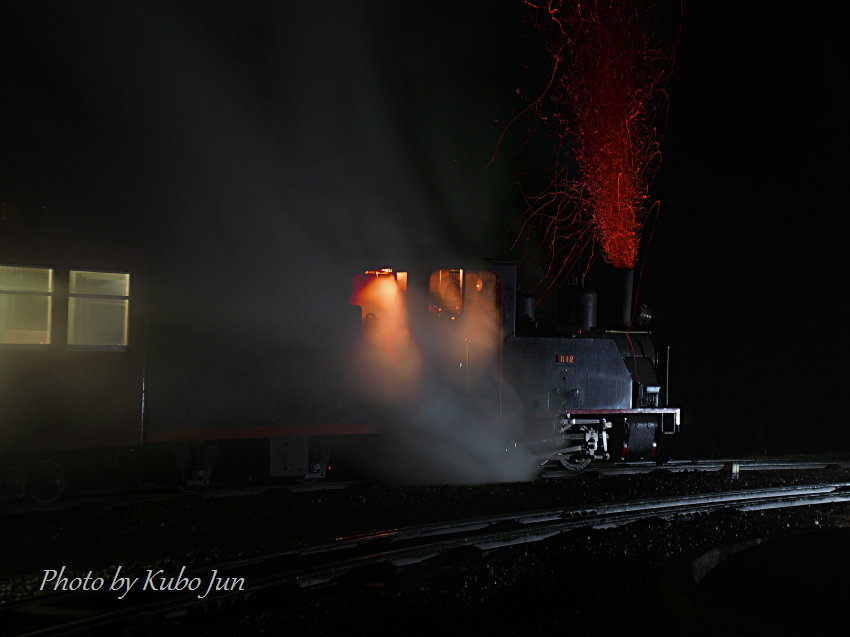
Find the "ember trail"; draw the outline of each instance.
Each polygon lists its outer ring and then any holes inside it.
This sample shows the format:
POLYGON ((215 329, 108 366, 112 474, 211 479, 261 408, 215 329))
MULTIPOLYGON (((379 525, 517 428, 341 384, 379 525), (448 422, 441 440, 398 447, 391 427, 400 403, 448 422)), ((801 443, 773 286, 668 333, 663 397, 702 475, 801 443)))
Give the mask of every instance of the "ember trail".
POLYGON ((661 162, 659 122, 666 114, 667 96, 664 87, 672 71, 674 47, 657 36, 659 7, 653 4, 592 2, 584 3, 562 0, 536 4, 526 0, 526 4, 534 8, 533 25, 542 33, 552 70, 545 89, 525 108, 542 121, 555 141, 555 161, 546 171, 546 185, 531 188, 522 184, 527 205, 521 234, 533 227, 540 227, 549 256, 549 274, 555 281, 584 261, 587 268, 598 252, 617 269, 636 267, 641 230, 653 203, 649 204, 649 189, 661 162))

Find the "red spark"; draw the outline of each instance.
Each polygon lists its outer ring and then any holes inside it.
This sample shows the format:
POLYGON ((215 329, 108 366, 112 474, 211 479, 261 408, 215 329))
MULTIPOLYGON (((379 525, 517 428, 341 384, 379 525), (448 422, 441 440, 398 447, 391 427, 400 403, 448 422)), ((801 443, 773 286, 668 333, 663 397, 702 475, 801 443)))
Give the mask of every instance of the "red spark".
POLYGON ((658 27, 658 5, 614 0, 592 0, 583 3, 567 0, 554 0, 537 4, 525 0, 543 18, 536 25, 545 36, 552 70, 543 92, 529 103, 509 124, 531 111, 553 132, 556 143, 556 158, 546 183, 529 193, 523 188, 527 206, 521 235, 533 224, 541 229, 550 258, 549 274, 553 283, 586 258, 589 266, 598 245, 604 259, 620 269, 636 266, 642 226, 650 209, 648 192, 661 161, 659 122, 666 115, 667 97, 664 87, 672 72, 674 45, 666 45, 658 27))

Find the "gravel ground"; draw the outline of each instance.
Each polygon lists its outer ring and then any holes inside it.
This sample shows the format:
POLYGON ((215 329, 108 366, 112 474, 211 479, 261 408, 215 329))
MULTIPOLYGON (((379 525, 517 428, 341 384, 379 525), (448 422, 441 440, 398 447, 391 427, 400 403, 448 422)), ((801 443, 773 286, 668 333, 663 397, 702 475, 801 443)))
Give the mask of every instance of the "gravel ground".
MULTIPOLYGON (((360 574, 335 587, 331 594, 317 592, 313 598, 288 607, 286 591, 271 592, 229 612, 225 631, 241 634, 277 634, 283 626, 287 635, 386 635, 412 632, 413 628, 439 634, 457 634, 484 631, 489 635, 522 635, 569 630, 571 634, 590 635, 622 633, 640 627, 657 635, 718 634, 719 630, 688 610, 687 603, 664 592, 663 569, 680 557, 742 539, 818 529, 830 524, 837 511, 748 514, 715 513, 689 522, 644 521, 614 530, 581 529, 545 541, 493 552, 464 551, 444 557, 433 563, 392 573, 390 569, 360 574)), ((207 633, 212 625, 202 622, 190 626, 207 633)))
MULTIPOLYGON (((639 624, 662 634, 679 634, 691 628, 678 619, 682 605, 663 593, 664 571, 684 556, 744 539, 847 526, 850 508, 838 506, 752 513, 722 512, 674 522, 652 519, 611 530, 580 529, 545 541, 487 553, 469 549, 403 569, 385 568, 354 574, 329 589, 319 589, 295 601, 286 590, 270 591, 215 616, 212 624, 203 616, 173 627, 181 632, 302 635, 399 633, 422 627, 454 633, 467 628, 486 627, 489 634, 505 635, 568 627, 576 634, 618 632, 639 624)), ((603 477, 591 472, 572 479, 498 485, 395 487, 362 484, 338 491, 296 493, 280 490, 230 497, 199 494, 154 502, 85 504, 65 510, 15 513, 14 508, 2 512, 3 525, 9 539, 0 550, 0 604, 37 590, 45 570, 66 567, 68 573, 109 576, 120 564, 126 574, 161 568, 174 573, 183 565, 194 569, 223 560, 370 530, 513 511, 722 490, 833 481, 850 481, 850 470, 745 472, 736 481, 721 473, 672 473, 662 470, 643 475, 603 477)))

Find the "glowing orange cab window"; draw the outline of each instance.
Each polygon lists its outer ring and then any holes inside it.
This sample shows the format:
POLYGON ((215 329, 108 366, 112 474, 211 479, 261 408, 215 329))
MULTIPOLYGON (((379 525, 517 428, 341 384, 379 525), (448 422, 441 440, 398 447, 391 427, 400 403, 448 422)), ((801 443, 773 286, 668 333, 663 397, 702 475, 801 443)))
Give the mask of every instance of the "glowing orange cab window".
POLYGON ((351 305, 359 305, 361 309, 361 318, 364 322, 371 316, 378 316, 388 305, 395 305, 402 300, 395 298, 397 293, 404 293, 407 289, 407 272, 396 272, 390 267, 372 270, 367 270, 353 278, 353 291, 351 301, 351 305), (388 297, 393 297, 392 301, 388 297))
POLYGON ((442 269, 434 271, 431 275, 429 283, 429 290, 432 297, 431 311, 438 316, 445 316, 454 321, 459 317, 463 309, 463 269, 442 269))

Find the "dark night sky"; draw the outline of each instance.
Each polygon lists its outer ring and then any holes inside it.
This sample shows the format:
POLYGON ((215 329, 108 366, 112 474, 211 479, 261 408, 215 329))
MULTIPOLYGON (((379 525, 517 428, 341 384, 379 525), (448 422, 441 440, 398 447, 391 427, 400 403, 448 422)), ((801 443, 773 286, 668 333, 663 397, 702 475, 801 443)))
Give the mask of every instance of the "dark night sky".
MULTIPOLYGON (((35 2, 1 4, 3 82, 0 199, 52 224, 134 235, 182 275, 168 278, 177 297, 184 284, 237 287, 262 326, 261 308, 276 294, 303 304, 319 302, 292 274, 308 266, 330 277, 432 245, 451 243, 473 255, 505 257, 521 207, 513 177, 522 167, 522 155, 484 169, 504 123, 523 105, 514 90, 533 86, 536 35, 521 23, 525 7, 518 2, 131 2, 35 2)), ((673 344, 673 398, 686 409, 687 440, 702 444, 717 430, 720 448, 754 449, 757 430, 764 423, 769 450, 789 448, 789 440, 805 437, 806 449, 847 446, 841 390, 848 376, 840 349, 847 310, 843 297, 848 217, 844 181, 848 105, 841 85, 847 45, 832 3, 794 4, 687 1, 661 166, 652 194, 663 203, 646 261, 642 299, 654 307, 656 336, 673 344)))

